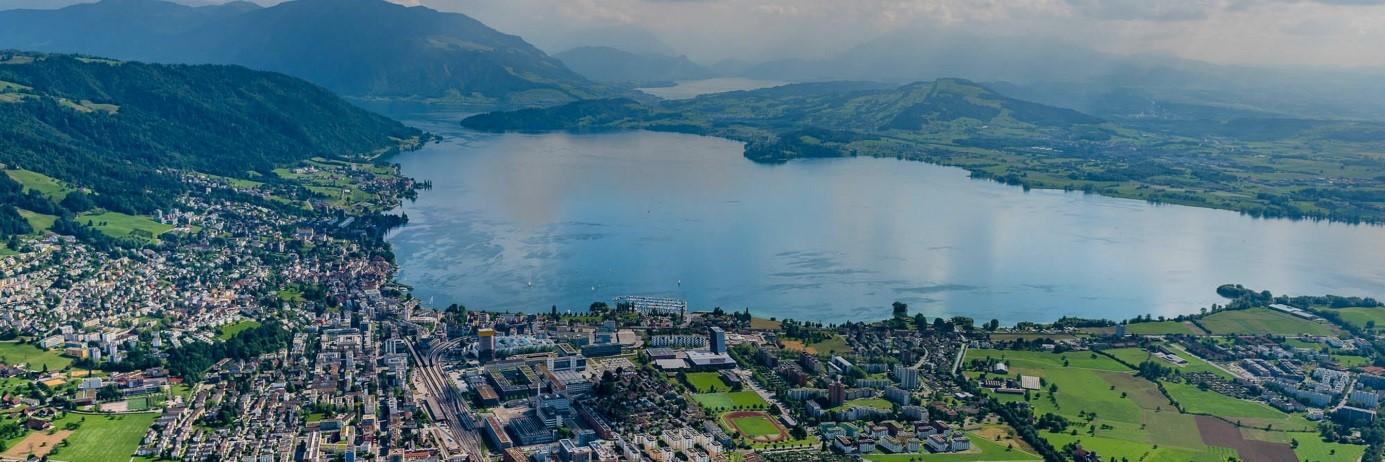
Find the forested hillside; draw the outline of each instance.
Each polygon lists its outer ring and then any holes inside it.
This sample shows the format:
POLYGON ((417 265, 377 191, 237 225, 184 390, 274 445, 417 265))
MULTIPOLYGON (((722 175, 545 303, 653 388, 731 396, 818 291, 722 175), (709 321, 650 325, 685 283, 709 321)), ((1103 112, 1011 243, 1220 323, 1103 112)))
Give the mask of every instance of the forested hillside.
MULTIPOLYGON (((271 175, 272 168, 316 156, 334 157, 383 154, 421 136, 419 131, 357 107, 319 87, 291 77, 232 66, 198 65, 154 65, 77 56, 0 52, 0 162, 6 170, 22 169, 57 179, 78 191, 73 207, 93 206, 116 212, 141 214, 168 207, 183 185, 176 181, 176 171, 195 171, 233 177, 271 175)), ((51 215, 80 211, 33 193, 21 194, 6 177, 0 181, 3 204, 51 215)), ((6 228, 0 219, 0 234, 23 230, 6 228)), ((6 209, 0 215, 15 216, 6 209)))

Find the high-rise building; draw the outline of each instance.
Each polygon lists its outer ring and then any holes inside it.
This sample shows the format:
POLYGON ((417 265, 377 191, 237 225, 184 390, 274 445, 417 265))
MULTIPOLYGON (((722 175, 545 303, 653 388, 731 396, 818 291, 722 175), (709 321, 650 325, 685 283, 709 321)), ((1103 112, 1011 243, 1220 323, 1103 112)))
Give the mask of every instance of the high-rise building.
POLYGON ((842 405, 846 399, 846 386, 839 380, 834 380, 829 386, 828 390, 829 406, 832 407, 836 407, 842 405))
POLYGON ((919 388, 920 384, 920 379, 919 370, 902 365, 894 365, 893 372, 894 377, 899 383, 902 389, 913 390, 919 388))
POLYGON ((496 330, 489 328, 482 328, 477 330, 478 340, 477 355, 483 362, 494 357, 496 330))
POLYGON ((710 352, 718 354, 725 353, 727 352, 726 335, 722 328, 713 326, 710 330, 709 340, 710 352))

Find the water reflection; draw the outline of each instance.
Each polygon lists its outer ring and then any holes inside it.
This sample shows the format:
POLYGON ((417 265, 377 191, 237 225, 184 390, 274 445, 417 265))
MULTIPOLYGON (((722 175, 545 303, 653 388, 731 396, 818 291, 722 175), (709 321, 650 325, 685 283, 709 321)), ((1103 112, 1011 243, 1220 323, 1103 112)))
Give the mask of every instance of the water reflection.
POLYGON ((1030 191, 966 178, 964 171, 913 162, 879 159, 824 159, 765 166, 742 159, 738 143, 703 137, 643 132, 593 135, 485 135, 459 131, 450 121, 414 121, 448 137, 445 142, 398 157, 406 174, 432 181, 435 188, 404 208, 412 223, 391 236, 405 282, 414 285, 420 298, 497 310, 546 310, 552 305, 575 309, 622 294, 667 295, 688 298, 694 307, 750 308, 761 315, 839 322, 887 317, 890 303, 898 299, 929 315, 964 314, 985 321, 1052 320, 1064 315, 1119 318, 1190 313, 1219 300, 1212 289, 1226 281, 1292 294, 1381 295, 1385 288, 1385 228, 1248 218, 1233 213, 1052 191, 1030 191))

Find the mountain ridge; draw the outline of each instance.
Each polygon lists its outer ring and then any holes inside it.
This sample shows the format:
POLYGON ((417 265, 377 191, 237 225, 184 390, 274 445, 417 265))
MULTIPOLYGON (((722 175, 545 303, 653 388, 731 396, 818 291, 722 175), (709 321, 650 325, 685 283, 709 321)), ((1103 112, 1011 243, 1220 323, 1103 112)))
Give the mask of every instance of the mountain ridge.
POLYGON ((265 8, 244 2, 194 8, 160 0, 105 0, 53 10, 0 10, 0 48, 17 48, 44 52, 83 53, 128 60, 174 63, 234 64, 293 75, 352 97, 457 102, 502 106, 518 106, 552 104, 617 94, 620 90, 592 83, 519 37, 496 30, 469 16, 419 7, 408 7, 379 0, 293 0, 265 8))

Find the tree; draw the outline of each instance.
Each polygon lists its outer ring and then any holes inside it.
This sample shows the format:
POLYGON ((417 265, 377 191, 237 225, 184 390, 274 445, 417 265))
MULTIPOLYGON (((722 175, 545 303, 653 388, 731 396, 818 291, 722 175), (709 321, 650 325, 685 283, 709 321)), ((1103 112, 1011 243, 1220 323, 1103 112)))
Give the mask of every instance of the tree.
POLYGON ((908 305, 899 301, 895 301, 892 305, 892 309, 893 317, 897 318, 908 317, 908 305))

